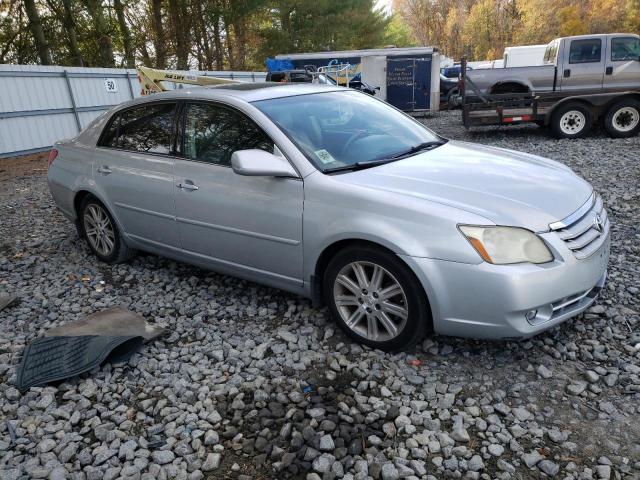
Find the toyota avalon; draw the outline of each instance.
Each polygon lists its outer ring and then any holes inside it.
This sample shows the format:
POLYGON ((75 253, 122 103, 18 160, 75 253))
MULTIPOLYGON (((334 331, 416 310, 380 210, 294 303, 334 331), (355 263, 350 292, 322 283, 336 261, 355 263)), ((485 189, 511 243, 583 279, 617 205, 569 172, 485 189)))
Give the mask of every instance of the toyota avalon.
POLYGON ((339 326, 355 340, 384 351, 409 347, 430 333, 480 338, 526 338, 556 325, 586 310, 604 285, 609 251, 609 220, 601 198, 588 183, 560 163, 529 154, 442 138, 408 115, 369 95, 335 86, 263 84, 240 84, 206 88, 183 89, 126 102, 98 118, 74 139, 57 143, 49 156, 48 184, 57 206, 73 222, 95 256, 106 264, 127 261, 138 249, 310 297, 316 306, 325 304, 339 326))

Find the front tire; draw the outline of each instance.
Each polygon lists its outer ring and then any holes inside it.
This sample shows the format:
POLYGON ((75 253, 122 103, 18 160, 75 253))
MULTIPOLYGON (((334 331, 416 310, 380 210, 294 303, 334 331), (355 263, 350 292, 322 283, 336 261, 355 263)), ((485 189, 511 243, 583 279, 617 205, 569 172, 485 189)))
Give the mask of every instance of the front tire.
POLYGON ((588 134, 592 127, 593 121, 593 117, 590 109, 583 105, 578 103, 570 103, 561 107, 553 113, 550 124, 552 132, 556 138, 582 138, 588 134))
POLYGON ((637 135, 640 131, 640 102, 634 99, 626 99, 618 102, 609 108, 604 119, 604 125, 605 129, 612 138, 625 138, 637 135))
POLYGON ((418 280, 410 269, 395 255, 374 247, 366 246, 354 247, 343 249, 330 261, 325 272, 323 286, 325 301, 338 325, 353 339, 374 348, 387 351, 407 348, 419 342, 432 328, 431 314, 425 294, 418 280))
POLYGON ((111 214, 101 201, 92 195, 87 195, 81 202, 79 210, 79 221, 81 232, 93 254, 103 262, 110 264, 115 264, 123 262, 127 260, 133 256, 135 252, 127 246, 111 214))

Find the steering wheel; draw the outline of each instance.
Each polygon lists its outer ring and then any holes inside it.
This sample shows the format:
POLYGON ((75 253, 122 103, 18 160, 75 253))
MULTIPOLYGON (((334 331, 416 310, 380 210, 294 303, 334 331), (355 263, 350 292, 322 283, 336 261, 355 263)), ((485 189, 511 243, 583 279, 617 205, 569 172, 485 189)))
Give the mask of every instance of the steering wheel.
POLYGON ((364 137, 371 133, 372 132, 370 132, 366 130, 360 130, 356 132, 344 143, 342 150, 343 153, 347 151, 348 151, 348 149, 354 142, 360 138, 364 137))

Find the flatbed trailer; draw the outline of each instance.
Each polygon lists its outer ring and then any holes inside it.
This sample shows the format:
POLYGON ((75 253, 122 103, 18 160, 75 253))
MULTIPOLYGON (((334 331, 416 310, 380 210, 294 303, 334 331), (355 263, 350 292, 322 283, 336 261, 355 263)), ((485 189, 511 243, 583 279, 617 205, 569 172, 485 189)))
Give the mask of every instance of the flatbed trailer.
POLYGON ((605 90, 600 89, 560 90, 541 92, 490 94, 482 93, 466 75, 466 59, 462 58, 460 85, 463 124, 465 128, 486 125, 508 125, 524 123, 535 123, 542 127, 549 127, 554 135, 561 138, 578 138, 586 136, 591 129, 597 122, 601 122, 611 137, 628 137, 637 135, 640 130, 640 89, 605 90))

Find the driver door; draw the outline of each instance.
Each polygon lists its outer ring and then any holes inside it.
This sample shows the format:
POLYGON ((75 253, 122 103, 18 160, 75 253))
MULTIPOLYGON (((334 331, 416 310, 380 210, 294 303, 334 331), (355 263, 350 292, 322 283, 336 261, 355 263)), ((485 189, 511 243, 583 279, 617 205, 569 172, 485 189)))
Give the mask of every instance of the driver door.
POLYGON ((182 116, 182 157, 174 162, 174 195, 180 242, 183 250, 214 264, 217 270, 253 279, 276 286, 300 286, 302 282, 302 242, 303 184, 302 179, 242 176, 235 173, 231 167, 231 156, 234 151, 258 148, 273 152, 274 145, 270 138, 246 115, 230 107, 210 102, 188 102, 182 116))

